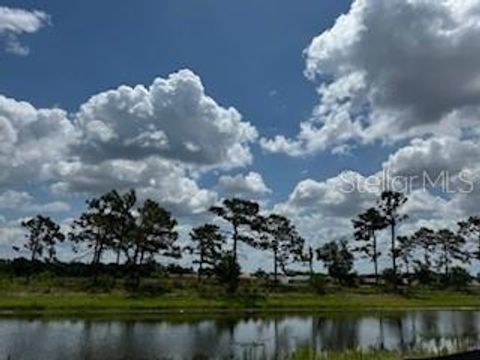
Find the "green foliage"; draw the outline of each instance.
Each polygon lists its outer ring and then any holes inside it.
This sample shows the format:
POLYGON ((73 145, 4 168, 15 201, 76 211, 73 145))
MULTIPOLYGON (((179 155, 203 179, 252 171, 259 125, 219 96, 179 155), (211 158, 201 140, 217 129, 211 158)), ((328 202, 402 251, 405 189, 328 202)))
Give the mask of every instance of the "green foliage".
POLYGON ((385 217, 381 215, 379 211, 375 208, 371 208, 363 213, 358 215, 357 219, 353 219, 354 233, 355 240, 360 243, 354 250, 369 259, 374 265, 374 271, 377 283, 378 281, 378 258, 382 255, 378 248, 376 232, 384 229, 388 225, 385 217))
POLYGON ((465 242, 465 238, 460 235, 455 233, 448 229, 442 229, 437 231, 434 238, 435 240, 435 244, 439 251, 439 255, 437 258, 437 266, 438 270, 443 270, 446 277, 448 277, 450 268, 450 264, 455 261, 459 261, 465 263, 469 261, 469 258, 467 254, 464 250, 465 242))
POLYGON ((413 276, 413 279, 417 281, 420 284, 426 286, 430 286, 435 285, 438 281, 438 276, 435 272, 431 270, 430 266, 426 263, 421 262, 417 262, 413 276))
POLYGON ((256 270, 254 274, 253 272, 253 276, 257 278, 258 280, 267 281, 269 277, 267 272, 264 270, 260 268, 256 270))
POLYGON ((259 217, 259 223, 256 228, 260 233, 260 237, 259 248, 271 251, 273 255, 273 261, 274 283, 277 284, 278 274, 278 267, 287 275, 287 267, 289 263, 302 261, 303 251, 305 241, 298 233, 295 226, 291 223, 289 219, 283 216, 276 214, 271 214, 267 217, 259 217))
POLYGON ((471 239, 476 245, 476 249, 473 253, 473 256, 479 260, 480 260, 480 216, 470 216, 466 221, 458 222, 459 230, 459 234, 466 237, 471 239))
POLYGON ((224 285, 226 292, 230 294, 235 293, 238 288, 239 284, 240 276, 240 267, 234 256, 230 253, 225 253, 222 257, 219 262, 215 266, 214 270, 217 278, 220 283, 224 285))
POLYGON ((314 274, 310 281, 310 285, 311 287, 315 292, 316 293, 320 295, 323 295, 327 293, 328 280, 325 275, 319 274, 314 274))
MULTIPOLYGON (((27 241, 24 245, 24 249, 28 251, 31 255, 31 262, 43 258, 48 261, 52 261, 56 260, 56 245, 65 240, 65 237, 60 230, 60 226, 47 216, 37 215, 36 217, 28 220, 21 223, 22 227, 25 228, 27 232, 26 237, 27 241)), ((14 246, 14 250, 19 251, 21 250, 14 246)))
POLYGON ((233 245, 232 253, 235 263, 237 260, 237 245, 239 241, 243 242, 251 246, 257 246, 254 235, 252 237, 252 232, 258 224, 258 217, 260 208, 257 202, 236 198, 226 199, 222 202, 222 206, 215 206, 210 208, 210 212, 221 218, 231 224, 233 231, 232 237, 233 245))
POLYGON ((222 253, 222 247, 225 242, 225 237, 221 234, 220 229, 217 225, 206 224, 201 226, 194 228, 190 234, 190 236, 193 246, 188 246, 186 249, 191 253, 198 257, 192 262, 199 265, 198 274, 199 279, 203 275, 212 276, 214 265, 221 259, 222 253))
POLYGON ((339 283, 342 285, 347 285, 351 284, 352 278, 352 273, 354 261, 354 257, 349 249, 346 241, 343 240, 339 242, 332 241, 326 244, 317 250, 317 258, 324 263, 328 270, 329 275, 339 283))
POLYGON ((397 274, 390 268, 386 268, 382 273, 382 279, 383 279, 386 286, 389 287, 395 287, 398 281, 397 276, 397 274))
MULTIPOLYGON (((153 297, 160 296, 172 291, 172 288, 170 287, 165 283, 161 281, 155 279, 147 282, 145 282, 138 286, 137 293, 140 295, 144 296, 153 297)), ((180 286, 175 286, 175 283, 174 285, 175 288, 180 288, 180 286)))
POLYGON ((443 279, 445 284, 449 287, 454 288, 458 290, 463 290, 467 289, 471 282, 472 278, 470 274, 463 268, 458 266, 452 268, 448 274, 443 279))
POLYGON ((95 282, 89 284, 88 286, 88 290, 89 292, 98 293, 102 293, 109 292, 113 290, 115 286, 115 279, 111 276, 107 274, 101 274, 99 275, 98 275, 95 282))
POLYGON ((380 214, 385 220, 386 225, 390 228, 391 236, 391 244, 390 255, 392 259, 392 267, 393 275, 395 279, 393 284, 395 288, 397 284, 397 276, 398 272, 397 265, 397 261, 398 253, 396 245, 396 228, 398 224, 406 219, 407 215, 399 213, 403 205, 409 200, 404 193, 386 190, 382 193, 377 203, 380 214))

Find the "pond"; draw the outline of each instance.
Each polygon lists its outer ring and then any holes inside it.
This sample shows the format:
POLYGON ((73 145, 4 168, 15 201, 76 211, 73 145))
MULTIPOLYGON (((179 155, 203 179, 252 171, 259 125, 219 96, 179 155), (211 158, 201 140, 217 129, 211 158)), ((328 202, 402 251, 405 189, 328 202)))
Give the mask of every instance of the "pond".
POLYGON ((447 348, 453 350, 480 346, 480 311, 410 311, 409 312, 353 314, 325 313, 306 315, 276 315, 214 316, 202 318, 182 317, 168 317, 151 320, 131 320, 113 321, 89 320, 0 319, 0 359, 25 360, 47 359, 52 360, 81 359, 101 360, 223 358, 256 359, 271 359, 285 356, 300 347, 309 347, 319 351, 326 350, 339 351, 348 349, 369 348, 409 351, 413 349, 434 349, 447 348))

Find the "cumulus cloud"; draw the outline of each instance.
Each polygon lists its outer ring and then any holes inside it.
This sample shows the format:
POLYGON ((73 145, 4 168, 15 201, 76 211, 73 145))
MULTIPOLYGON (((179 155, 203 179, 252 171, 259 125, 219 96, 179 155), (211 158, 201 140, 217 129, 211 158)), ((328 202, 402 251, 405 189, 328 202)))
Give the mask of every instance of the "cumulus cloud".
POLYGON ((124 86, 92 96, 73 116, 73 123, 80 136, 71 147, 71 154, 75 159, 66 159, 51 165, 48 170, 58 180, 51 188, 56 192, 75 192, 100 193, 114 188, 121 189, 136 188, 141 196, 154 198, 178 214, 197 213, 204 211, 216 201, 216 192, 200 188, 195 178, 204 172, 214 169, 230 169, 250 164, 253 159, 249 145, 256 140, 257 130, 249 123, 244 121, 236 109, 222 107, 207 95, 199 77, 189 70, 183 70, 164 78, 156 78, 149 87, 138 85, 134 87, 124 86))
POLYGON ((20 221, 7 221, 0 219, 0 254, 4 257, 12 257, 17 255, 14 251, 12 247, 14 245, 20 245, 25 235, 23 230, 20 225, 20 221))
POLYGON ((426 175, 433 180, 443 175, 447 176, 454 180, 463 172, 467 175, 468 173, 476 171, 479 155, 480 157, 480 146, 476 141, 468 140, 461 140, 457 138, 449 137, 434 137, 426 139, 415 139, 409 144, 399 149, 389 156, 388 160, 383 165, 384 170, 390 174, 396 176, 413 177, 415 176, 419 178, 426 175))
MULTIPOLYGON (((37 109, 30 104, 0 96, 0 165, 3 171, 0 175, 0 190, 29 185, 48 184, 54 194, 98 194, 115 188, 121 190, 136 188, 141 196, 154 198, 178 214, 198 213, 205 210, 218 199, 215 191, 201 188, 196 182, 203 173, 214 169, 225 170, 248 165, 254 160, 249 146, 256 140, 257 131, 251 124, 245 121, 236 109, 222 107, 206 94, 199 77, 188 70, 183 70, 164 78, 157 78, 149 88, 139 85, 134 87, 124 86, 92 96, 78 111, 70 114, 60 109, 37 109)), ((62 210, 64 205, 60 202, 42 208, 49 211, 62 210)), ((250 175, 247 182, 261 191, 256 175, 250 175)), ((30 203, 31 211, 43 209, 30 203)))
POLYGON ((318 181, 311 179, 304 180, 298 183, 290 195, 287 202, 276 207, 282 211, 301 213, 306 212, 310 214, 317 213, 327 217, 349 217, 353 216, 375 202, 376 197, 378 194, 377 190, 366 183, 368 181, 366 177, 354 171, 345 171, 334 177, 322 181, 318 181))
POLYGON ((389 1, 355 0, 349 12, 339 17, 333 26, 315 38, 305 52, 307 77, 313 81, 320 80, 319 92, 320 102, 309 120, 301 124, 301 132, 292 140, 281 136, 273 139, 264 139, 262 143, 265 149, 272 152, 284 152, 295 156, 313 153, 337 146, 339 142, 370 142, 375 140, 392 141, 427 134, 453 135, 460 137, 464 130, 474 126, 480 112, 480 45, 474 40, 480 36, 478 3, 474 1, 430 0, 395 0, 389 1))
POLYGON ((29 10, 0 6, 0 36, 5 40, 5 51, 14 54, 23 56, 28 55, 30 50, 27 46, 20 43, 19 36, 23 34, 30 34, 38 31, 49 24, 50 24, 50 17, 46 12, 35 10, 29 10))
POLYGON ((81 107, 76 117, 76 124, 83 134, 79 149, 87 160, 116 158, 133 159, 143 158, 154 155, 202 167, 223 167, 228 168, 247 165, 252 162, 252 155, 248 145, 256 139, 257 131, 252 125, 242 120, 240 113, 234 108, 225 108, 216 103, 212 98, 206 95, 200 78, 189 70, 183 70, 170 75, 167 79, 157 78, 148 88, 140 85, 134 87, 124 86, 94 96, 81 107))
POLYGON ((258 173, 254 172, 250 172, 246 175, 240 174, 233 176, 229 176, 225 175, 220 177, 218 181, 218 186, 223 193, 227 196, 259 197, 270 194, 272 191, 265 183, 263 177, 258 173))
POLYGON ((54 171, 55 177, 62 180, 52 184, 52 192, 60 194, 78 193, 89 194, 100 194, 114 189, 125 190, 132 188, 136 188, 140 199, 150 198, 158 201, 177 215, 187 215, 204 211, 216 201, 216 193, 206 189, 201 189, 183 166, 160 158, 150 157, 151 158, 136 161, 119 159, 106 161, 96 164, 88 164, 80 162, 62 162, 56 165, 54 171))
POLYGON ((12 186, 12 184, 21 184, 38 182, 49 178, 46 169, 47 165, 65 158, 71 144, 76 139, 76 130, 69 120, 65 111, 58 109, 37 109, 27 102, 20 102, 0 95, 0 166, 3 170, 0 174, 0 189, 12 186))
MULTIPOLYGON (((353 230, 352 219, 369 208, 375 206, 381 190, 378 186, 380 174, 379 173, 368 176, 352 171, 345 171, 334 177, 323 180, 306 179, 298 183, 290 194, 287 200, 274 206, 273 211, 289 215, 309 244, 317 247, 331 240, 346 239, 353 242, 353 230)), ((455 229, 457 221, 466 217, 465 209, 458 206, 456 200, 436 195, 422 189, 415 189, 407 194, 409 200, 401 210, 410 217, 400 225, 396 232, 401 235, 407 235, 412 233, 422 226, 426 226, 436 229, 448 227, 455 229)), ((379 246, 383 254, 387 254, 389 250, 390 240, 388 231, 378 233, 379 246)), ((370 266, 367 262, 359 261, 357 265, 360 271, 370 271, 370 266)), ((382 267, 390 266, 387 255, 382 260, 382 267)))
POLYGON ((32 195, 25 191, 8 190, 0 194, 0 210, 8 210, 29 213, 60 213, 70 211, 70 205, 61 201, 55 201, 42 204, 37 203, 32 195))
POLYGON ((432 190, 441 195, 443 199, 448 200, 448 207, 453 218, 458 212, 462 212, 465 217, 478 213, 480 209, 480 168, 478 161, 480 154, 480 146, 477 141, 450 137, 433 137, 426 139, 415 139, 389 156, 388 160, 383 163, 384 174, 401 179, 408 189, 419 189, 426 193, 432 190))
POLYGON ((366 177, 354 171, 345 171, 334 177, 323 180, 306 179, 299 182, 292 191, 286 201, 276 204, 272 211, 289 216, 298 228, 301 234, 311 246, 317 247, 329 241, 344 238, 351 239, 353 233, 351 219, 365 209, 374 205, 378 194, 374 191, 366 191, 365 183, 366 177))

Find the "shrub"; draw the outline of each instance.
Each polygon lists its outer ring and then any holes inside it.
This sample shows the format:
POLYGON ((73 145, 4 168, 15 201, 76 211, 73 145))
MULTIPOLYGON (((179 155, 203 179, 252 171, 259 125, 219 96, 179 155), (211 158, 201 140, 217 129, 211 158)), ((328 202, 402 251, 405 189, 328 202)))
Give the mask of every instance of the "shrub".
POLYGON ((427 265, 419 262, 415 268, 415 271, 413 275, 413 278, 420 284, 426 286, 431 286, 436 284, 438 280, 438 275, 431 270, 427 265))
POLYGON ((235 261, 234 263, 234 258, 232 254, 228 253, 223 256, 215 266, 214 271, 217 278, 220 283, 224 286, 227 293, 235 293, 239 285, 240 273, 240 265, 235 261))
POLYGON ((318 294, 326 294, 327 290, 328 280, 326 276, 324 275, 319 274, 315 274, 310 281, 310 284, 313 290, 318 294))
POLYGON ((458 267, 453 267, 448 275, 444 280, 445 280, 445 284, 450 287, 452 287, 458 290, 466 289, 469 285, 471 283, 472 279, 470 275, 464 268, 457 266, 458 267))

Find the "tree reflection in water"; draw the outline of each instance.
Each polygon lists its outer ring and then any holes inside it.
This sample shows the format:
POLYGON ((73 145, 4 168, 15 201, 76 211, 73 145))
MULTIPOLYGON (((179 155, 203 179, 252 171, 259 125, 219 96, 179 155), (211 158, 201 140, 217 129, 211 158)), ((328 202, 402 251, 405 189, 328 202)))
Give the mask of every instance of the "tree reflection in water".
POLYGON ((371 348, 409 352, 418 349, 448 349, 455 350, 480 346, 480 312, 466 311, 412 311, 408 312, 363 314, 343 313, 304 315, 262 316, 258 315, 238 316, 231 315, 193 318, 187 316, 140 321, 41 320, 7 319, 0 320, 0 359, 7 358, 31 360, 42 358, 54 360, 73 359, 105 360, 142 359, 168 359, 245 358, 252 359, 281 358, 300 347, 309 347, 314 351, 342 351, 348 349, 371 348))

